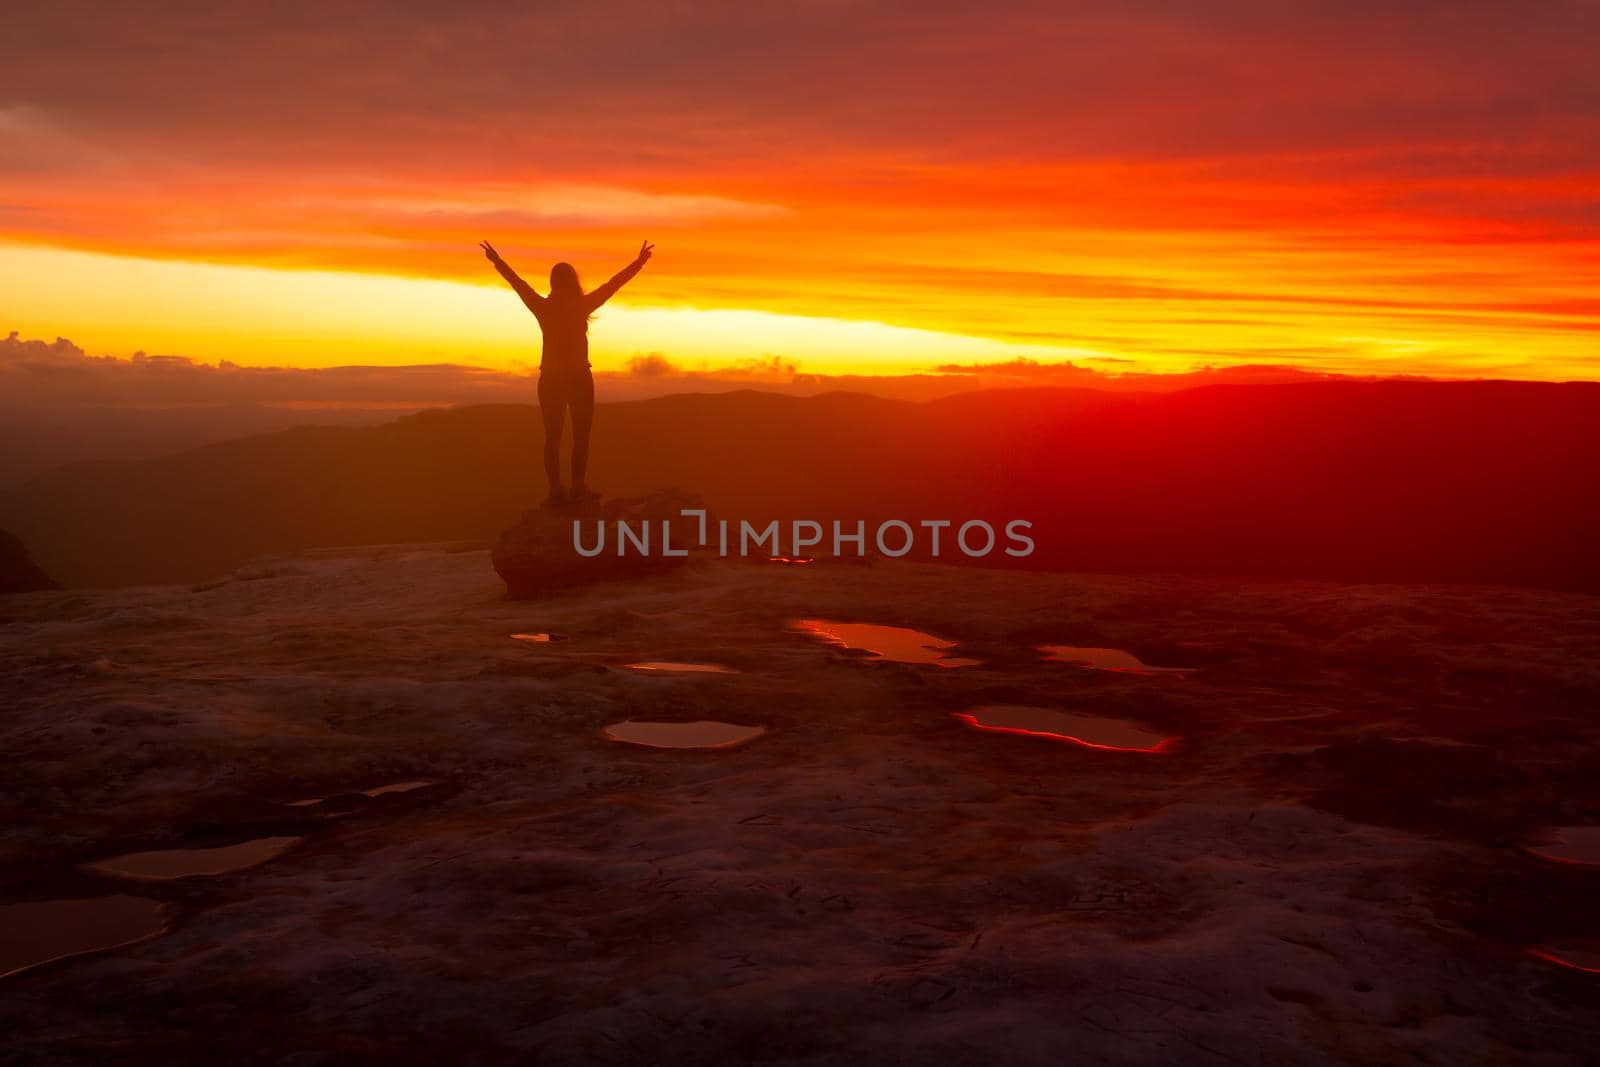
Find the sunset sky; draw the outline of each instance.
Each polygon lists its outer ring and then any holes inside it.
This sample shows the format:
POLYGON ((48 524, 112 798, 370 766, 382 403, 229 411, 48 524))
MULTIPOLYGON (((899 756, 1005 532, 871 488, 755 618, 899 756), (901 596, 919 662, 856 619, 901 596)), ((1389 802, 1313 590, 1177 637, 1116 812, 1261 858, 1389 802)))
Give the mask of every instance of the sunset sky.
POLYGON ((1013 3, 467 3, 216 4, 30 4, 8 12, 0 65, 0 334, 71 339, 93 354, 169 353, 262 366, 455 362, 510 369, 537 359, 538 327, 482 259, 475 242, 486 237, 538 288, 554 260, 571 259, 591 287, 625 264, 645 236, 659 244, 655 261, 591 327, 595 366, 612 370, 650 352, 689 368, 780 358, 817 373, 903 373, 955 362, 1068 360, 1114 373, 1267 362, 1320 371, 1544 378, 1600 378, 1600 4, 1590 2, 1193 0, 1013 3))

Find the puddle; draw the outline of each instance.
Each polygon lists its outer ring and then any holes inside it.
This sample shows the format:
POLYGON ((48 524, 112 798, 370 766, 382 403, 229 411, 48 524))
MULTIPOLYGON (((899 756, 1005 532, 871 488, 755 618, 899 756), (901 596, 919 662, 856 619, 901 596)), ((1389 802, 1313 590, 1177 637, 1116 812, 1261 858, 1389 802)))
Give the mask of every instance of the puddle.
POLYGON ((957 642, 941 639, 930 634, 912 629, 864 623, 846 623, 817 619, 802 619, 791 626, 795 631, 811 635, 839 647, 862 650, 873 653, 874 659, 916 664, 930 664, 950 668, 977 665, 979 660, 948 656, 945 651, 956 646, 957 642))
POLYGON ((1176 739, 1124 720, 1068 713, 1049 708, 1013 705, 977 707, 970 712, 954 714, 956 718, 976 728, 1061 740, 1096 749, 1150 753, 1167 749, 1176 739))
POLYGON ((1556 828, 1549 834, 1546 842, 1537 846, 1525 846, 1525 851, 1536 857, 1554 862, 1578 865, 1600 865, 1600 826, 1566 826, 1556 828))
MULTIPOLYGON (((405 793, 437 784, 436 780, 410 780, 386 785, 359 791, 359 795, 374 797, 395 793, 405 793)), ((316 797, 289 802, 285 802, 285 806, 296 807, 307 807, 321 804, 328 800, 328 797, 316 797)), ((337 794, 344 796, 352 794, 337 794)))
POLYGON ((516 641, 528 643, 548 643, 556 639, 553 634, 540 632, 542 633, 517 633, 510 635, 511 639, 516 641))
POLYGON ((613 740, 660 748, 728 748, 753 740, 766 732, 765 728, 714 721, 674 722, 639 722, 630 720, 606 726, 604 735, 613 740))
POLYGON ((163 931, 163 907, 159 902, 139 897, 117 895, 98 898, 72 899, 0 905, 0 979, 56 959, 128 945, 155 936, 163 931))
POLYGON ((802 565, 814 563, 815 559, 812 557, 802 557, 772 556, 767 558, 768 562, 780 564, 795 565, 802 565))
POLYGON ((412 780, 386 785, 363 791, 363 795, 370 797, 376 797, 389 794, 409 792, 436 784, 433 780, 412 780))
POLYGON ((1535 957, 1568 969, 1594 975, 1600 975, 1600 943, 1591 942, 1583 945, 1551 946, 1541 946, 1529 949, 1529 954, 1535 957))
POLYGON ((1158 667, 1145 664, 1129 651, 1119 649, 1056 645, 1036 646, 1038 651, 1045 654, 1047 661, 1058 662, 1091 669, 1135 674, 1186 673, 1194 669, 1183 667, 1158 667))
POLYGON ((625 664, 628 669, 647 672, 672 673, 689 673, 732 674, 739 673, 736 669, 718 664, 668 661, 644 661, 625 664))
POLYGON ((221 874, 253 866, 276 857, 301 839, 298 837, 269 837, 218 848, 162 850, 127 854, 84 866, 86 870, 130 878, 164 880, 192 876, 221 874))
POLYGON ((1330 711, 1326 712, 1311 712, 1256 718, 1249 718, 1242 721, 1242 725, 1246 727, 1269 724, 1322 720, 1341 717, 1346 713, 1339 711, 1330 711))

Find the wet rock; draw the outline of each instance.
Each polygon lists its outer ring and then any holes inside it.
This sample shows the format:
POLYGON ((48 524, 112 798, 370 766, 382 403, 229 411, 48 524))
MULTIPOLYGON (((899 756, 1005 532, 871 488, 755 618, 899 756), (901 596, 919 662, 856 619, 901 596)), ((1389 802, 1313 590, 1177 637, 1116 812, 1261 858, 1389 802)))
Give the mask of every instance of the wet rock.
POLYGON ((514 599, 534 599, 564 590, 596 583, 649 577, 670 571, 686 562, 688 557, 664 553, 663 522, 670 522, 670 548, 675 551, 697 548, 698 519, 681 515, 682 510, 704 507, 699 496, 667 488, 643 496, 530 510, 501 534, 491 553, 492 564, 514 599), (619 522, 638 535, 648 527, 648 550, 642 553, 633 542, 625 542, 619 554, 619 522), (575 545, 574 523, 582 546, 588 551, 601 544, 599 553, 585 557, 575 545))
POLYGON ((0 594, 4 594, 54 589, 59 587, 34 561, 26 548, 18 538, 0 529, 0 594))

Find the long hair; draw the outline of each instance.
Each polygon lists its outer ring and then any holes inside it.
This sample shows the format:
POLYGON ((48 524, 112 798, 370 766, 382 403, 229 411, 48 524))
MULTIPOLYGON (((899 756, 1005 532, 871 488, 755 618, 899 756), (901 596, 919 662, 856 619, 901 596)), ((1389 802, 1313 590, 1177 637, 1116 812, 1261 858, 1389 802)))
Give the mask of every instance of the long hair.
MULTIPOLYGON (((550 270, 550 299, 555 305, 575 308, 579 307, 585 294, 576 270, 569 262, 558 262, 550 270)), ((585 322, 592 319, 593 315, 585 315, 585 322)))
POLYGON ((575 299, 584 295, 577 271, 569 262, 558 262, 550 270, 550 293, 553 298, 575 299))
MULTIPOLYGON (((560 262, 550 269, 550 302, 558 307, 581 307, 584 296, 584 286, 578 279, 578 268, 567 262, 560 262)), ((594 321, 594 315, 584 315, 584 330, 589 330, 587 323, 594 321)))

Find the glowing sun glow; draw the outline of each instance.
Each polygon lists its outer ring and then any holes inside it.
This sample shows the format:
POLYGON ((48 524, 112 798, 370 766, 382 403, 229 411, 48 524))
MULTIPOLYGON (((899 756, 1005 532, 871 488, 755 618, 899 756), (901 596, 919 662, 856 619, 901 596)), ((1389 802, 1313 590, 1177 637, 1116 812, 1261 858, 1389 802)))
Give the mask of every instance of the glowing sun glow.
POLYGON ((206 10, 168 18, 131 4, 85 19, 44 4, 16 13, 0 119, 0 330, 74 339, 93 353, 154 352, 286 366, 436 362, 518 368, 538 352, 535 325, 476 252, 486 237, 537 287, 554 261, 571 260, 591 287, 622 266, 644 237, 659 243, 656 259, 593 324, 598 369, 652 354, 689 368, 776 360, 807 373, 898 373, 1025 357, 1124 372, 1267 363, 1321 372, 1565 378, 1600 377, 1599 239, 1591 195, 1600 177, 1600 69, 1588 51, 1600 19, 1592 5, 1555 5, 1535 19, 1506 4, 1446 18, 1427 5, 1374 7, 1370 20, 1332 6, 1263 10, 1250 4, 1050 5, 907 12, 894 3, 679 9, 625 0, 599 22, 579 5, 370 20, 319 5, 276 5, 252 15, 206 10))

